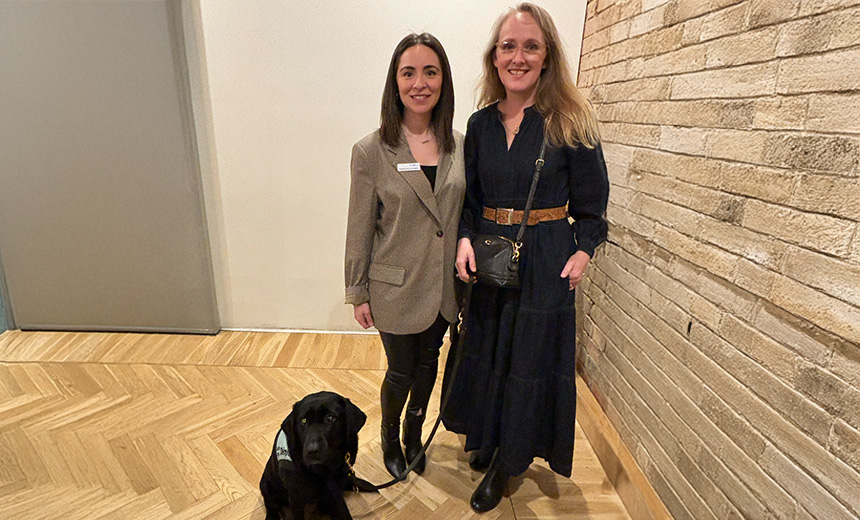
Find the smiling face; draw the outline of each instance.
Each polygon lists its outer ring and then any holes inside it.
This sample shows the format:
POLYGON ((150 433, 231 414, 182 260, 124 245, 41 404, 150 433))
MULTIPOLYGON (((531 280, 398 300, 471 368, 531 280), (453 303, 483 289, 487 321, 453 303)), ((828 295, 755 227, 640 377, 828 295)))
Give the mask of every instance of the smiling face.
POLYGON ((509 96, 514 93, 529 96, 534 95, 546 57, 546 41, 542 31, 532 15, 526 12, 517 12, 506 19, 501 26, 493 57, 493 63, 506 92, 509 96), (513 52, 503 52, 504 48, 513 49, 513 52))
POLYGON ((442 87, 442 76, 440 60, 432 49, 423 45, 415 45, 405 50, 400 57, 397 67, 396 77, 399 96, 404 106, 404 117, 408 111, 417 115, 430 114, 439 100, 442 87))

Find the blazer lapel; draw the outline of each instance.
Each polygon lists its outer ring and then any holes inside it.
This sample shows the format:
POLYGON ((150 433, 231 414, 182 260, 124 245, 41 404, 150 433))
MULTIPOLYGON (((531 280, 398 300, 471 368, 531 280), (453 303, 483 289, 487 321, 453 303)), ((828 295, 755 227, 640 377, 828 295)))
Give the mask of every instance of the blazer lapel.
POLYGON ((437 170, 435 185, 435 191, 438 192, 445 182, 453 162, 452 154, 446 153, 441 153, 439 159, 437 170))
MULTIPOLYGON (((399 171, 398 164, 405 164, 416 163, 405 140, 405 136, 401 135, 401 144, 397 147, 393 148, 389 147, 390 159, 394 168, 404 179, 414 191, 422 204, 427 208, 439 226, 442 222, 435 196, 424 173, 420 168, 415 171, 399 171)), ((441 182, 437 176, 437 185, 441 182)))

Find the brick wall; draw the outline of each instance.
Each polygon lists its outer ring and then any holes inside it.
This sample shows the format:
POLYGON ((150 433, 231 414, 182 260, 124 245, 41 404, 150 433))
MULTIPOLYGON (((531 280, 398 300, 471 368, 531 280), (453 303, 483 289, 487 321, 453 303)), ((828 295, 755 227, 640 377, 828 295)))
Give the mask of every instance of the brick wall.
POLYGON ((588 4, 579 79, 598 111, 611 183, 609 240, 591 266, 579 298, 580 371, 668 508, 677 519, 856 519, 860 514, 860 203, 860 0, 590 0, 588 4))

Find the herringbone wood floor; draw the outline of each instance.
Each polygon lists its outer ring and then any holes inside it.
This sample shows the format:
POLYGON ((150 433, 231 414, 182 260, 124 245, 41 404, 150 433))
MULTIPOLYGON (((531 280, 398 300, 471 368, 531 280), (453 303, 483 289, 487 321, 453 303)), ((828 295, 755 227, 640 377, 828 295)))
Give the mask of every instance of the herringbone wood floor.
MULTIPOLYGON (((265 515, 257 485, 277 429, 294 402, 306 394, 326 388, 350 397, 369 417, 361 433, 356 474, 377 483, 389 479, 381 463, 378 434, 380 417, 378 395, 386 359, 377 335, 223 332, 215 336, 7 331, 0 336, 0 519, 263 519, 265 515)), ((417 519, 613 519, 629 518, 578 425, 573 479, 559 478, 541 460, 510 483, 509 494, 493 512, 478 516, 469 509, 468 500, 482 474, 470 471, 460 437, 440 429, 428 455, 429 465, 423 476, 410 476, 407 481, 377 493, 346 494, 354 518, 417 519)), ((438 408, 439 383, 432 404, 438 408)), ((430 408, 428 417, 435 417, 438 409, 430 408)))

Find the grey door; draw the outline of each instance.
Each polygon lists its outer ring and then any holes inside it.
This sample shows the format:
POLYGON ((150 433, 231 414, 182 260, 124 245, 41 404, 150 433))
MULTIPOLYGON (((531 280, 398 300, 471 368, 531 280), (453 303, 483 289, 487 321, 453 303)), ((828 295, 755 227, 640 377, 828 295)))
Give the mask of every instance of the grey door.
POLYGON ((0 1, 0 248, 14 322, 21 329, 215 332, 219 329, 211 263, 178 10, 178 2, 145 0, 115 2, 93 1, 0 1))

